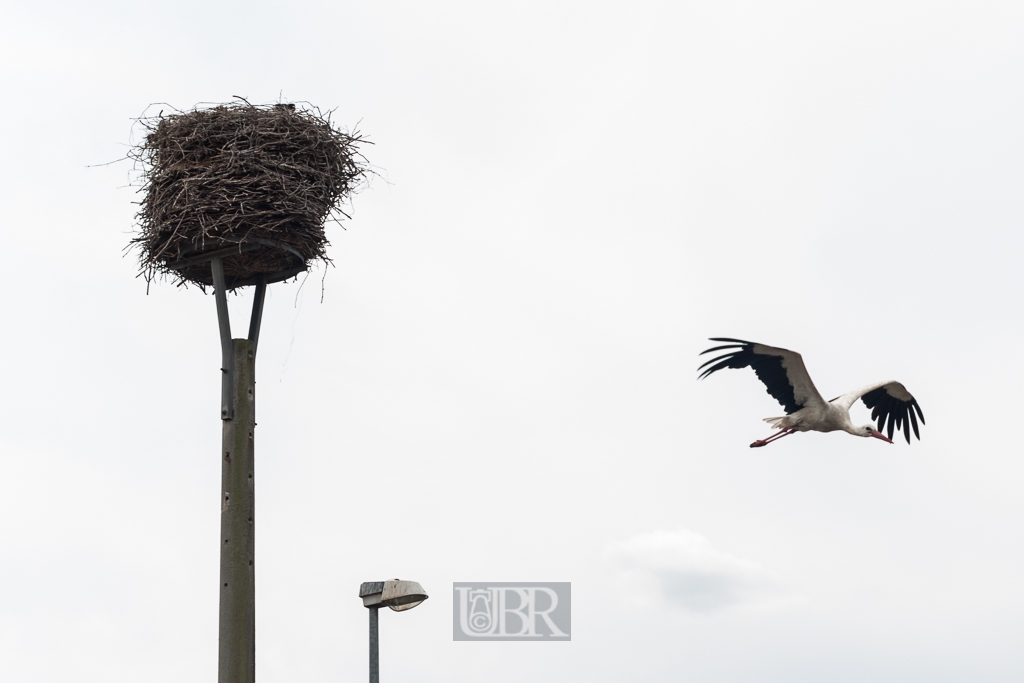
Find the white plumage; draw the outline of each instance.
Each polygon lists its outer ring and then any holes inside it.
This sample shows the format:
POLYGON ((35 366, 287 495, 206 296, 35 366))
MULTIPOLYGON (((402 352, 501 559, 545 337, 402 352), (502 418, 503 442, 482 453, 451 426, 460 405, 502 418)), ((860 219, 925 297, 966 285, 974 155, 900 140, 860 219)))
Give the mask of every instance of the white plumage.
POLYGON ((706 350, 701 355, 727 349, 731 351, 700 365, 701 379, 723 368, 752 368, 772 396, 781 403, 788 415, 764 420, 781 431, 763 440, 754 441, 750 447, 760 447, 789 434, 805 431, 831 432, 841 430, 861 437, 875 437, 892 444, 894 430, 902 430, 909 445, 911 428, 919 440, 918 418, 924 424, 923 414, 916 400, 901 383, 894 381, 877 382, 828 401, 824 400, 811 381, 800 354, 789 350, 730 338, 711 338, 711 340, 730 343, 706 350), (872 412, 872 419, 877 420, 877 429, 872 425, 854 426, 850 420, 849 409, 860 398, 872 412), (880 432, 887 426, 888 437, 880 432))

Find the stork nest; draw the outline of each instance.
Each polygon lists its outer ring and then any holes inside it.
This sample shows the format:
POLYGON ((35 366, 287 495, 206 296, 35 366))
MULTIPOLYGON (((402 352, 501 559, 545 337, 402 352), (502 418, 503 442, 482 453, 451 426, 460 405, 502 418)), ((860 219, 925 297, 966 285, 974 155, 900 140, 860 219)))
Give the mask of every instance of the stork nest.
POLYGON ((180 284, 212 285, 210 262, 192 263, 208 253, 233 248, 222 260, 229 288, 251 283, 258 276, 274 281, 303 271, 310 260, 329 262, 324 222, 349 217, 341 208, 349 196, 360 187, 370 169, 358 148, 364 141, 357 131, 352 135, 335 129, 328 114, 287 104, 256 106, 247 103, 222 105, 180 113, 138 119, 147 135, 130 153, 141 172, 144 197, 136 217, 139 233, 128 246, 139 249, 140 273, 148 282, 157 276, 170 276, 180 284))

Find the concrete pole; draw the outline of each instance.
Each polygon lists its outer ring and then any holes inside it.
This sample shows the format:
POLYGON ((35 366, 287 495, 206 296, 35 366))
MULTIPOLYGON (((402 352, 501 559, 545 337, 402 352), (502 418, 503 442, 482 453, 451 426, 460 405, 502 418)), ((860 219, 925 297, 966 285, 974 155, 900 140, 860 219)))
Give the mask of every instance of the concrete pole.
POLYGON ((233 419, 224 419, 221 455, 222 473, 219 638, 218 683, 255 683, 254 507, 255 348, 253 343, 244 339, 233 339, 233 419))

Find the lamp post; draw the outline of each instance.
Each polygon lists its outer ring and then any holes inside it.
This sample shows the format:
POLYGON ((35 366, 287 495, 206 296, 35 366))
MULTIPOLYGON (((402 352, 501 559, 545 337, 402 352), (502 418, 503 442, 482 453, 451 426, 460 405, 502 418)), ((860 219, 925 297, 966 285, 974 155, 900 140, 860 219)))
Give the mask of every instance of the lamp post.
POLYGON ((418 582, 395 579, 390 581, 366 582, 361 584, 359 594, 365 607, 369 608, 369 683, 379 683, 379 657, 378 612, 380 607, 385 606, 396 612, 408 610, 422 603, 428 596, 418 582))

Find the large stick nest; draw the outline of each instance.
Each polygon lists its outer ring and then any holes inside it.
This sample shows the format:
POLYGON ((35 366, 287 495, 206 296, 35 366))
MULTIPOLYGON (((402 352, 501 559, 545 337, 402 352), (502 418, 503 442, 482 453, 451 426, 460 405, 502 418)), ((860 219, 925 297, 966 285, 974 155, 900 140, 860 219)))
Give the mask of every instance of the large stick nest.
POLYGON ((259 276, 272 281, 302 272, 310 260, 328 261, 324 222, 349 217, 341 208, 350 194, 360 186, 369 169, 359 150, 361 135, 341 132, 318 109, 297 109, 291 104, 256 106, 245 104, 223 105, 186 112, 138 119, 146 132, 144 140, 129 153, 140 165, 145 196, 136 217, 140 232, 129 245, 140 250, 140 272, 148 281, 158 275, 169 275, 181 284, 192 282, 201 286, 213 284, 209 261, 181 266, 178 262, 231 247, 232 251, 222 258, 228 287, 250 284, 259 276))

